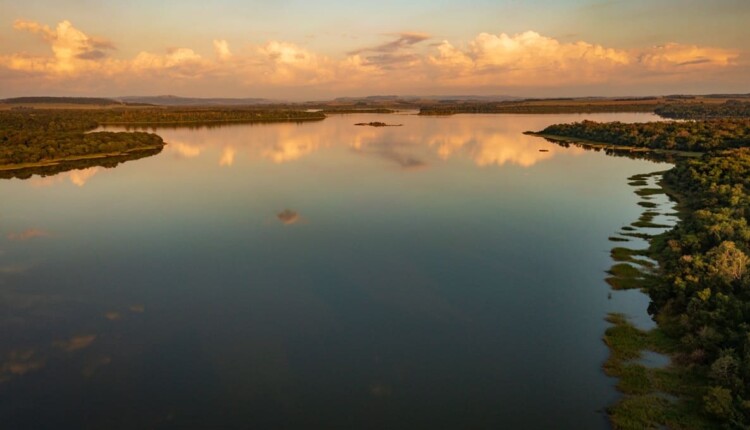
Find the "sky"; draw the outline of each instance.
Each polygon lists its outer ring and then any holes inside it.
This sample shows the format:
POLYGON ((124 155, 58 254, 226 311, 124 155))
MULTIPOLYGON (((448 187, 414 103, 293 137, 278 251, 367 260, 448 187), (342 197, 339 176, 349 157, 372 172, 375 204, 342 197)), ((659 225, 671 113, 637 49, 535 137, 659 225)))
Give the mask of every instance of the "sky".
POLYGON ((399 1, 319 0, 315 2, 295 0, 129 0, 0 0, 0 97, 36 95, 79 96, 176 95, 198 97, 261 97, 294 101, 373 95, 507 95, 533 97, 607 96, 638 96, 683 93, 750 93, 750 0, 423 0, 399 1))

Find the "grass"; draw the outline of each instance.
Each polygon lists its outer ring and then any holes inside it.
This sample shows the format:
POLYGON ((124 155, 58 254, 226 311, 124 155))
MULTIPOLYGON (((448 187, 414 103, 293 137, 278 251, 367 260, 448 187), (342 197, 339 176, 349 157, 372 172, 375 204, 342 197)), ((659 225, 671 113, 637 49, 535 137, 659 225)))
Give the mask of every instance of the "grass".
POLYGON ((661 188, 641 188, 637 190, 636 189, 635 193, 640 196, 649 196, 661 194, 663 194, 666 192, 661 188))
MULTIPOLYGON (((606 272, 612 275, 604 280, 615 290, 643 289, 647 287, 647 279, 642 271, 630 264, 624 263, 617 263, 606 272)), ((623 248, 615 248, 612 253, 621 256, 626 253, 623 248)))
POLYGON ((665 354, 672 354, 676 349, 676 342, 667 336, 658 328, 648 331, 637 329, 621 314, 610 314, 606 320, 613 325, 607 329, 603 340, 610 350, 610 355, 603 367, 606 374, 618 378, 617 388, 625 395, 607 411, 614 429, 674 428, 691 430, 695 429, 714 428, 715 423, 704 415, 698 403, 703 394, 701 386, 705 384, 705 375, 701 375, 686 367, 682 367, 673 363, 665 368, 649 368, 633 362, 639 358, 645 349, 665 354))
MULTIPOLYGON (((665 368, 652 368, 638 362, 645 350, 670 355, 677 351, 678 340, 670 337, 660 328, 669 326, 668 322, 660 320, 658 327, 648 331, 641 330, 632 325, 623 314, 612 313, 605 319, 612 324, 606 331, 603 339, 611 352, 603 367, 605 373, 618 379, 617 388, 624 396, 607 410, 613 429, 633 430, 638 429, 672 428, 688 430, 716 428, 717 424, 704 414, 701 401, 707 384, 706 376, 689 367, 673 362, 665 368)), ((653 281, 652 275, 645 274, 635 266, 651 268, 655 265, 650 261, 635 258, 649 256, 648 250, 638 250, 615 246, 611 251, 611 257, 616 262, 608 272, 611 276, 606 279, 613 289, 648 288, 648 284, 653 281)), ((642 201, 638 204, 646 208, 637 221, 623 228, 622 236, 651 240, 660 237, 637 231, 638 228, 672 227, 653 223, 653 219, 661 213, 652 210, 657 204, 642 201)), ((663 193, 669 189, 644 188, 636 191, 643 198, 663 193)), ((628 178, 631 182, 647 180, 651 173, 628 178)))
POLYGON ((635 264, 643 267, 652 268, 655 266, 652 261, 636 258, 634 257, 639 256, 648 256, 648 252, 645 250, 635 250, 623 247, 616 247, 611 250, 611 257, 614 261, 621 262, 626 262, 635 264))
POLYGON ((636 187, 645 186, 649 185, 647 184, 649 183, 645 180, 634 180, 636 181, 629 182, 628 185, 636 187))
POLYGON ((629 264, 625 263, 619 263, 612 266, 607 272, 614 276, 621 277, 642 277, 643 273, 635 267, 629 264))
POLYGON ((607 239, 610 241, 615 242, 628 242, 631 240, 623 237, 611 236, 607 239))
POLYGON ((672 226, 670 225, 654 223, 650 221, 646 221, 641 220, 631 223, 631 226, 639 228, 671 228, 672 226))
POLYGON ((647 240, 649 240, 655 236, 650 234, 639 232, 627 232, 621 234, 624 236, 636 238, 647 240))

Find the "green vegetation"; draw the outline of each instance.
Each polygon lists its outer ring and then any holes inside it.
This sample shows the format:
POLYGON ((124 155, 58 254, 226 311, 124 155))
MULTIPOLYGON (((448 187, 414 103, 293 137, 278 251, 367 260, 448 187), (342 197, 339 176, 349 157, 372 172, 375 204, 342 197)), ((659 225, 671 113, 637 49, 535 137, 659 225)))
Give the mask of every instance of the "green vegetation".
POLYGON ((627 238, 620 237, 614 236, 612 236, 608 238, 609 241, 616 242, 627 242, 630 240, 627 238))
POLYGON ((612 352, 603 367, 607 374, 618 378, 617 388, 626 395, 617 404, 608 410, 614 428, 619 429, 671 428, 690 429, 716 428, 719 423, 702 412, 700 405, 703 400, 702 393, 706 378, 700 369, 685 367, 675 363, 664 368, 651 368, 638 362, 644 351, 651 351, 663 354, 673 354, 678 350, 678 346, 673 339, 658 328, 648 331, 640 330, 630 324, 622 314, 610 314, 606 320, 613 325, 605 331, 604 341, 612 352))
MULTIPOLYGON (((750 147, 750 120, 712 120, 681 123, 603 124, 588 122, 548 127, 543 133, 576 138, 591 139, 617 145, 640 146, 659 149, 673 148, 705 152, 701 158, 677 158, 675 167, 664 174, 662 183, 666 192, 680 201, 679 214, 681 220, 673 230, 654 236, 638 232, 620 233, 624 236, 641 237, 651 241, 647 255, 660 264, 645 274, 633 266, 634 252, 616 248, 611 252, 616 261, 606 281, 615 288, 641 288, 647 291, 651 299, 649 310, 658 323, 658 328, 650 332, 638 331, 619 316, 611 316, 612 327, 606 332, 605 341, 613 351, 605 366, 607 373, 621 379, 617 387, 627 395, 609 410, 614 428, 748 428, 750 424, 750 229, 746 221, 750 213, 750 147), (670 353, 673 363, 665 369, 649 369, 631 361, 637 352, 645 350, 670 353)), ((647 210, 632 227, 654 227, 652 219, 659 213, 647 210)), ((650 196, 664 191, 654 188, 642 188, 637 191, 639 195, 650 196)), ((639 202, 641 206, 651 208, 659 206, 651 202, 639 202)), ((631 177, 630 181, 645 181, 647 177, 631 177)))
POLYGON ((83 159, 117 157, 124 160, 135 158, 128 155, 137 152, 153 154, 153 150, 163 148, 164 141, 155 134, 140 132, 88 132, 103 124, 134 125, 147 125, 166 124, 176 126, 246 122, 319 120, 325 118, 324 113, 281 110, 240 109, 201 109, 129 108, 125 109, 37 109, 0 111, 0 171, 22 170, 26 176, 31 168, 42 168, 46 172, 50 171, 49 166, 66 164, 83 159))
POLYGON ((99 124, 120 125, 184 124, 239 123, 288 121, 312 121, 325 119, 325 114, 321 112, 313 112, 278 109, 280 110, 252 109, 254 108, 241 109, 217 108, 213 109, 193 108, 152 108, 150 109, 114 109, 89 112, 99 124))
POLYGON ((12 98, 0 100, 0 103, 13 104, 69 104, 92 105, 123 105, 123 103, 112 99, 104 98, 74 97, 18 97, 16 98, 12 98))
POLYGON ((383 108, 335 108, 332 107, 320 109, 326 114, 347 114, 368 113, 389 114, 397 111, 393 109, 383 108))
POLYGON ((655 113, 665 118, 678 119, 707 119, 730 118, 750 118, 750 102, 746 102, 734 100, 729 100, 722 104, 687 103, 673 104, 661 106, 656 109, 655 113))
POLYGON ((586 102, 559 102, 544 104, 540 103, 518 102, 475 103, 455 104, 444 106, 439 105, 425 106, 420 109, 420 115, 450 115, 464 113, 499 113, 524 114, 582 113, 625 112, 653 112, 657 105, 646 103, 586 102))
POLYGON ((11 170, 0 170, 0 179, 10 179, 14 178, 23 179, 28 179, 35 175, 44 176, 52 176, 66 171, 96 167, 113 168, 122 163, 152 156, 158 154, 162 151, 162 147, 150 149, 144 148, 117 155, 110 154, 88 158, 78 158, 67 160, 59 160, 52 163, 41 163, 33 165, 29 167, 16 166, 11 170))
POLYGON ((725 119, 721 120, 677 122, 655 122, 630 124, 621 122, 603 123, 588 121, 569 124, 559 124, 550 126, 538 133, 545 136, 554 136, 606 143, 612 145, 627 147, 664 150, 675 150, 695 152, 704 152, 714 150, 750 146, 750 119, 725 119))
POLYGON ((163 139, 156 135, 142 132, 126 133, 99 132, 86 134, 78 132, 37 133, 23 132, 19 133, 0 133, 0 170, 5 170, 19 168, 28 165, 105 155, 119 155, 136 150, 160 148, 164 145, 163 139))
POLYGON ((44 167, 83 159, 113 157, 122 157, 130 153, 159 150, 163 147, 164 143, 160 136, 141 132, 133 133, 119 133, 107 132, 85 133, 85 131, 97 127, 98 123, 87 114, 100 111, 33 111, 21 112, 11 111, 0 112, 0 171, 9 171, 22 170, 27 173, 30 168, 44 167))

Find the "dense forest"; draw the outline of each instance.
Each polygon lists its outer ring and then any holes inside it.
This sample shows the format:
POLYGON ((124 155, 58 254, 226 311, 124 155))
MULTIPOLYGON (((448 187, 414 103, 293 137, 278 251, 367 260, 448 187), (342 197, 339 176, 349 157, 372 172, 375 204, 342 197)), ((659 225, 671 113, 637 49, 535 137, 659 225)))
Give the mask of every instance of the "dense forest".
POLYGON ((546 104, 533 104, 521 102, 498 102, 496 103, 473 103, 425 106, 420 109, 420 115, 450 115, 464 113, 499 113, 532 114, 575 113, 634 112, 653 112, 656 106, 654 103, 629 102, 625 103, 608 103, 558 102, 546 104))
MULTIPOLYGON (((659 267, 643 286, 651 298, 649 311, 658 323, 658 332, 668 337, 675 346, 672 363, 678 371, 670 374, 670 384, 683 387, 680 395, 698 402, 697 412, 726 428, 750 428, 750 227, 747 222, 750 211, 750 147, 750 120, 720 120, 716 121, 677 122, 635 124, 586 122, 548 127, 541 134, 587 139, 614 144, 664 149, 675 148, 705 152, 701 158, 678 158, 675 167, 663 175, 665 187, 682 204, 681 221, 674 229, 651 239, 647 255, 659 261, 659 267)), ((655 419, 654 400, 645 398, 643 403, 632 402, 615 412, 655 419)), ((636 381, 631 365, 628 374, 619 375, 636 381)))
POLYGON ((0 166, 27 164, 70 158, 112 154, 120 154, 141 149, 161 148, 164 144, 162 138, 154 134, 139 132, 121 132, 117 133, 109 132, 84 133, 78 132, 52 132, 40 133, 22 131, 11 133, 0 132, 0 166))
POLYGON ((658 316, 663 330, 672 337, 680 340, 682 364, 697 367, 705 372, 709 382, 703 397, 705 411, 720 419, 732 428, 750 426, 750 271, 750 228, 746 222, 750 211, 750 149, 744 148, 718 152, 698 160, 685 160, 665 174, 664 180, 682 195, 683 204, 689 209, 677 227, 653 243, 653 253, 661 264, 661 278, 648 290, 652 300, 650 311, 658 316))
POLYGON ((104 157, 73 159, 75 160, 62 160, 52 164, 38 165, 31 167, 24 167, 7 170, 0 169, 0 179, 10 179, 14 178, 23 179, 28 179, 35 175, 42 176, 53 176, 67 171, 84 169, 95 167, 113 168, 122 163, 152 156, 160 153, 164 147, 156 147, 151 149, 145 148, 123 153, 118 155, 111 155, 104 157))
POLYGON ((736 148, 750 145, 750 119, 721 119, 723 120, 670 122, 626 123, 617 122, 607 123, 600 123, 592 121, 585 121, 568 124, 560 124, 549 126, 537 134, 545 136, 557 136, 634 147, 702 152, 720 149, 736 148))
POLYGON ((0 111, 0 165, 5 170, 26 167, 22 165, 45 163, 84 157, 121 155, 136 150, 148 150, 161 147, 165 144, 160 137, 154 134, 139 132, 88 132, 103 124, 134 125, 164 124, 177 126, 245 122, 321 120, 326 117, 324 113, 280 110, 244 109, 153 108, 131 109, 112 109, 40 110, 36 109, 0 111))
POLYGON ((69 104, 92 105, 104 106, 107 105, 123 105, 124 103, 111 99, 105 98, 73 97, 17 97, 0 100, 0 103, 13 104, 69 104))
POLYGON ((750 118, 750 102, 734 100, 730 100, 721 104, 685 103, 664 105, 655 109, 655 113, 665 118, 676 119, 694 119, 698 120, 703 119, 734 118, 750 118))

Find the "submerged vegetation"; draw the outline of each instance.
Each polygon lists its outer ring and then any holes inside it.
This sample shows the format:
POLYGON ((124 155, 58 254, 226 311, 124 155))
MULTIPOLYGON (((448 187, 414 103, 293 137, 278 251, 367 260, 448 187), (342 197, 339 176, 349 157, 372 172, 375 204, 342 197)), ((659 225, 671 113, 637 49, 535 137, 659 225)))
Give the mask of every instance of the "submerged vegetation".
POLYGON ((674 229, 654 236, 633 230, 637 228, 669 227, 653 223, 658 204, 650 201, 638 202, 647 210, 620 236, 639 237, 650 240, 649 250, 630 250, 618 247, 611 250, 615 262, 606 281, 616 289, 640 288, 652 298, 649 309, 659 326, 650 332, 638 330, 619 315, 611 315, 612 326, 604 336, 612 354, 605 365, 606 372, 621 379, 617 387, 627 396, 608 410, 615 428, 634 429, 666 426, 670 428, 747 428, 750 424, 750 228, 746 222, 750 211, 750 147, 750 120, 722 120, 678 123, 604 124, 588 122, 547 127, 541 134, 596 140, 610 144, 684 149, 704 152, 701 158, 677 158, 675 167, 663 174, 662 188, 649 188, 646 175, 630 177, 631 185, 641 187, 636 192, 643 200, 664 192, 678 199, 680 221, 674 229), (673 362, 668 367, 651 369, 632 361, 648 350, 670 354, 673 362), (638 257, 649 257, 659 262, 658 266, 638 261, 638 257))

